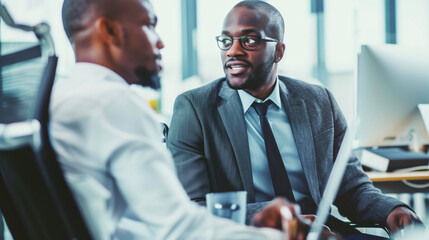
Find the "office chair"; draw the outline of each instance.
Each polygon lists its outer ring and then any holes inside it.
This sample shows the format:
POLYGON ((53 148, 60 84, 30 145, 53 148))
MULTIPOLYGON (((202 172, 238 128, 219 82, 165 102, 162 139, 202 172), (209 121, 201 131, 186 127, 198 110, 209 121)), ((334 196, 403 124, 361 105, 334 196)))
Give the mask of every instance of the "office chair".
POLYGON ((39 239, 43 240, 74 239, 93 239, 70 190, 65 180, 49 140, 48 129, 49 111, 48 107, 58 59, 55 55, 55 50, 49 32, 50 28, 44 22, 33 27, 17 24, 13 20, 3 5, 0 5, 0 15, 4 22, 11 27, 26 31, 34 32, 39 41, 35 46, 0 56, 0 207, 6 222, 14 239, 39 239))

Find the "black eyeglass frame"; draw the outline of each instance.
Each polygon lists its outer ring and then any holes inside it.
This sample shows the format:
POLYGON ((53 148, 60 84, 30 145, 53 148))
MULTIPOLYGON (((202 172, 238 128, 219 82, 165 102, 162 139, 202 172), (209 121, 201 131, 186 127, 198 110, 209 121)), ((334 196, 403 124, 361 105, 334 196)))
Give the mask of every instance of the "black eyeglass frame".
POLYGON ((249 51, 253 51, 257 49, 261 40, 279 43, 280 41, 274 38, 257 36, 253 35, 245 35, 238 37, 234 37, 222 35, 215 37, 217 44, 220 50, 226 51, 230 49, 232 47, 234 39, 235 40, 239 40, 240 46, 244 49, 249 51), (244 38, 245 39, 249 37, 252 37, 257 39, 257 40, 255 48, 249 48, 244 45, 243 42, 244 38), (222 41, 219 41, 219 38, 223 37, 221 38, 227 38, 231 39, 231 45, 227 48, 220 48, 222 47, 218 44, 222 41))

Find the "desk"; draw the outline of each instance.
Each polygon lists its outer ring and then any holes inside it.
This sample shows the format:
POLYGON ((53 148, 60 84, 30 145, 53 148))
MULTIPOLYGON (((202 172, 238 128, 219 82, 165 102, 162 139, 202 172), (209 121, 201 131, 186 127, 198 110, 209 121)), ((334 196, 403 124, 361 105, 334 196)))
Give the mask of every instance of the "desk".
POLYGON ((423 188, 413 188, 404 184, 401 180, 413 181, 411 182, 416 184, 429 183, 429 171, 420 171, 416 172, 365 172, 376 187, 381 189, 385 193, 406 193, 425 192, 429 192, 429 187, 423 188))

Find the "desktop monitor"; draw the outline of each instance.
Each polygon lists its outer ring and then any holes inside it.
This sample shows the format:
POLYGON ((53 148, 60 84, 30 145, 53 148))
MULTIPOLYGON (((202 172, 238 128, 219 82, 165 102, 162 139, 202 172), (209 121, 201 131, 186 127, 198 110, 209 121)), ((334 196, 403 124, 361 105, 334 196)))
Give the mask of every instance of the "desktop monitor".
POLYGON ((388 45, 363 45, 360 54, 358 55, 357 80, 357 104, 356 109, 360 124, 356 139, 360 147, 388 146, 399 145, 423 145, 429 143, 429 135, 418 109, 418 104, 429 104, 429 47, 425 48, 413 48, 387 44, 388 45))

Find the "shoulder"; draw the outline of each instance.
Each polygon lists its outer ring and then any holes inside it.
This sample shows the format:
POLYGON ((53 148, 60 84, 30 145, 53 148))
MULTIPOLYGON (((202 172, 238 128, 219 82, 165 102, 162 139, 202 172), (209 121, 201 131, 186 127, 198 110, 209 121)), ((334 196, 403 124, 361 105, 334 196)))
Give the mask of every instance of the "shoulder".
POLYGON ((337 109, 337 104, 335 99, 332 93, 325 87, 321 85, 308 83, 303 81, 283 76, 279 76, 281 87, 280 87, 285 94, 289 98, 300 99, 304 101, 308 107, 312 106, 317 108, 321 108, 325 109, 327 106, 337 109))
POLYGON ((218 92, 223 82, 225 82, 225 78, 220 78, 215 80, 200 87, 184 92, 182 95, 191 96, 198 96, 215 93, 218 92))
POLYGON ((115 83, 94 81, 85 83, 75 84, 72 81, 66 82, 70 79, 65 79, 55 83, 52 94, 50 106, 52 111, 62 110, 70 108, 80 109, 80 112, 99 110, 109 105, 113 102, 125 101, 130 100, 131 96, 129 87, 122 84, 115 83))
POLYGON ((283 76, 279 76, 279 80, 285 85, 289 94, 296 95, 301 95, 301 96, 306 93, 308 94, 312 94, 320 95, 318 94, 326 95, 327 90, 324 86, 316 84, 306 82, 288 77, 283 76))
POLYGON ((182 101, 186 99, 188 101, 196 105, 202 105, 213 104, 217 101, 220 89, 225 82, 225 78, 219 78, 207 84, 202 86, 185 92, 181 94, 177 97, 176 102, 178 101, 182 101))
POLYGON ((50 110, 52 119, 70 122, 77 124, 89 124, 93 121, 96 122, 101 120, 105 120, 110 124, 121 127, 134 126, 142 128, 143 119, 146 124, 155 118, 152 110, 142 94, 130 88, 128 84, 124 82, 106 81, 102 79, 74 84, 72 79, 65 79, 64 82, 60 82, 56 83, 50 105, 50 110), (132 117, 122 117, 124 116, 134 116, 132 117))

